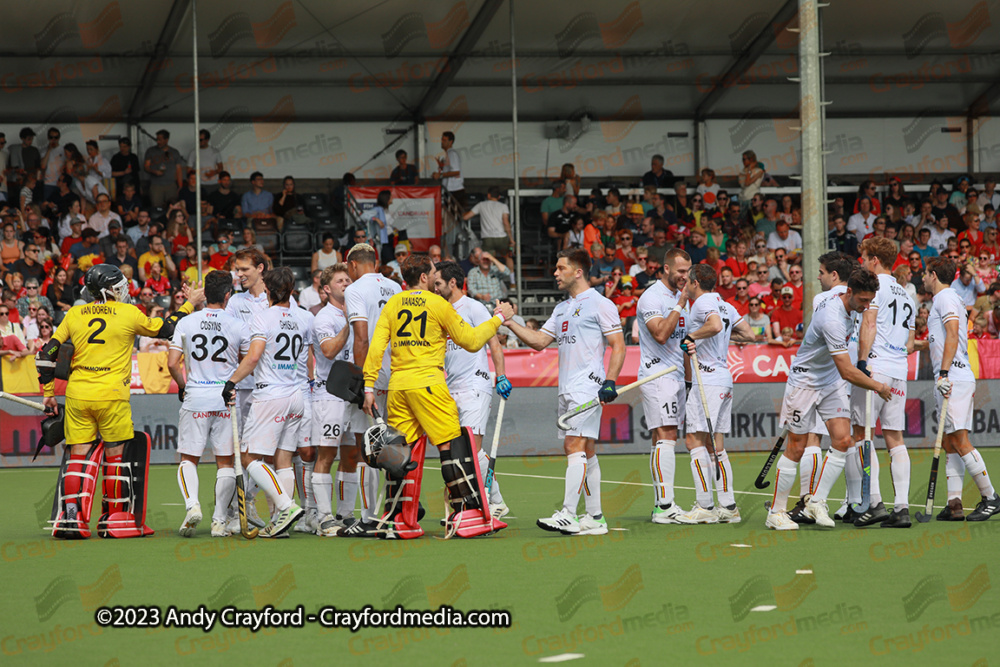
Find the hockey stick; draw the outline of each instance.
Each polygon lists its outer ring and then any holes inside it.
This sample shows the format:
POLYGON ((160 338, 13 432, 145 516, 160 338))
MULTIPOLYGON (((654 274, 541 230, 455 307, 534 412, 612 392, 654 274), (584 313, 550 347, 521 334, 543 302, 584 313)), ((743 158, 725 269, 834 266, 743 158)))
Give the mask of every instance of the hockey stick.
MULTIPOLYGON (((569 419, 599 406, 601 402, 599 398, 596 398, 568 411, 557 418, 557 425, 560 430, 566 431, 571 429, 568 419, 569 419)), ((632 390, 646 383, 677 370, 677 366, 671 366, 667 368, 617 389, 617 393, 619 397, 627 392, 632 390)))
POLYGON ((237 491, 237 501, 241 535, 247 540, 257 538, 259 532, 258 528, 249 526, 247 515, 245 491, 241 455, 241 451, 238 427, 237 407, 235 403, 230 407, 234 447, 234 462, 237 491))
POLYGON ((874 447, 872 441, 872 391, 868 390, 866 394, 865 405, 865 426, 864 439, 860 451, 862 472, 861 485, 861 500, 859 504, 852 505, 852 509, 858 514, 862 514, 867 511, 870 505, 871 465, 874 447))
POLYGON ((489 463, 484 482, 484 485, 487 496, 489 496, 494 479, 495 465, 498 446, 505 407, 506 399, 501 397, 498 409, 489 459, 489 463))
POLYGON ((15 403, 43 412, 48 412, 48 409, 43 404, 32 401, 10 393, 0 391, 0 398, 9 400, 15 403))
POLYGON ((754 484, 757 489, 763 489, 768 487, 771 483, 765 480, 779 453, 782 448, 788 433, 788 426, 786 424, 779 436, 762 469, 756 479, 754 484))
POLYGON ((707 398, 704 388, 700 367, 698 363, 696 352, 692 351, 690 355, 691 364, 695 371, 701 401, 705 415, 708 430, 710 438, 710 446, 709 448, 715 469, 715 480, 721 479, 721 468, 716 450, 715 433, 712 425, 707 398))
POLYGON ((949 397, 945 397, 943 400, 939 418, 939 423, 934 447, 932 463, 928 486, 927 496, 924 513, 917 511, 915 515, 918 522, 922 523, 926 523, 930 521, 932 512, 941 452, 946 419, 949 397))

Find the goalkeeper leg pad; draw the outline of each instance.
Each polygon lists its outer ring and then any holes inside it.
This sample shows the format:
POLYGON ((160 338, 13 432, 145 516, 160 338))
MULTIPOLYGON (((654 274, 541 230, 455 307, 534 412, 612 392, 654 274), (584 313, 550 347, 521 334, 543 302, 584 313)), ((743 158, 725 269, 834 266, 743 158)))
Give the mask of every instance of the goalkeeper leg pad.
POLYGON ((474 437, 471 429, 465 427, 457 438, 451 441, 449 450, 441 452, 442 475, 447 487, 452 512, 447 521, 449 533, 463 537, 474 537, 491 533, 506 528, 507 524, 491 516, 478 459, 473 447, 474 437))
POLYGON ((98 535, 105 538, 125 538, 150 536, 155 532, 145 525, 147 501, 148 471, 151 445, 148 433, 135 431, 133 439, 120 443, 105 443, 106 448, 118 444, 124 444, 122 454, 114 460, 105 455, 103 488, 104 492, 103 513, 98 524, 98 535))
POLYGON ((379 536, 388 539, 414 539, 423 535, 423 530, 418 524, 420 511, 419 501, 427 438, 423 435, 412 447, 409 454, 409 461, 417 465, 400 478, 397 471, 385 469, 386 485, 386 505, 382 521, 384 529, 379 532, 379 536))
POLYGON ((66 447, 59 475, 49 524, 54 538, 65 539, 84 539, 90 537, 89 521, 104 447, 99 443, 94 443, 85 455, 71 455, 70 447, 66 447))

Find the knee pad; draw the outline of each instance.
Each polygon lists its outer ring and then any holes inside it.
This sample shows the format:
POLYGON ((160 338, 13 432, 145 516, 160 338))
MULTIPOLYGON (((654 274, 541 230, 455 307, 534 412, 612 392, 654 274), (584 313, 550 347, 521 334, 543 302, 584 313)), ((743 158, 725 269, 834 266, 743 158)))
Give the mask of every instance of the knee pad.
POLYGON ((418 522, 421 515, 419 501, 427 438, 423 436, 413 445, 408 459, 416 465, 401 478, 388 470, 385 471, 386 483, 386 501, 385 512, 380 522, 385 524, 385 530, 379 532, 379 536, 388 539, 413 539, 423 535, 423 531, 418 522))
POLYGON ((90 537, 89 521, 104 447, 99 443, 93 443, 83 459, 71 458, 70 447, 66 447, 57 482, 51 515, 49 522, 53 537, 63 539, 84 539, 90 537), (75 519, 70 510, 69 505, 75 505, 75 519))
POLYGON ((452 513, 447 520, 449 536, 472 537, 483 535, 505 528, 507 524, 496 519, 491 516, 478 459, 473 447, 474 437, 471 428, 465 427, 457 438, 451 441, 449 450, 441 452, 442 475, 446 484, 452 513))
POLYGON ((120 461, 108 461, 105 455, 102 512, 98 525, 98 535, 107 538, 118 538, 141 537, 151 535, 155 532, 145 525, 147 501, 148 471, 151 445, 148 433, 135 431, 132 439, 121 443, 105 443, 105 448, 120 444, 124 445, 120 461))

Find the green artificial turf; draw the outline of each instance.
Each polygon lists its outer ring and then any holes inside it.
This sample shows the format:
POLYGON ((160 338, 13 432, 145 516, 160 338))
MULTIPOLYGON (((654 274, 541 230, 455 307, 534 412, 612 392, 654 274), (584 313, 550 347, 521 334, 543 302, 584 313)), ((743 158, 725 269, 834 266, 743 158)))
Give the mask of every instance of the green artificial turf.
MULTIPOLYGON (((175 532, 185 514, 172 465, 151 469, 148 524, 158 532, 150 539, 67 542, 50 539, 39 527, 48 517, 56 471, 24 469, 0 471, 0 495, 8 512, 2 524, 3 605, 0 614, 0 655, 4 664, 154 665, 178 663, 280 665, 331 663, 431 665, 489 665, 534 664, 544 657, 582 653, 572 664, 619 665, 703 664, 778 665, 913 664, 969 665, 996 655, 995 627, 1000 625, 1000 589, 990 585, 1000 573, 994 557, 1000 538, 1000 517, 984 524, 932 522, 905 530, 838 528, 779 533, 764 530, 766 495, 752 488, 764 454, 732 454, 743 522, 739 525, 663 526, 648 522, 652 497, 646 456, 602 456, 604 510, 614 531, 600 537, 564 537, 537 529, 535 519, 550 514, 562 501, 563 458, 500 458, 497 476, 513 517, 507 530, 492 538, 444 541, 437 521, 443 510, 441 476, 428 460, 422 499, 428 511, 423 539, 401 542, 320 538, 295 533, 287 540, 214 539, 208 536, 215 468, 201 466, 201 498, 206 517, 194 539, 180 539, 175 532), (101 628, 94 621, 99 606, 152 605, 195 611, 199 606, 319 610, 323 605, 352 610, 366 605, 381 608, 435 609, 444 604, 461 610, 486 609, 510 610, 514 624, 508 629, 326 629, 312 622, 303 628, 250 630, 243 629, 101 628)), ((930 452, 914 451, 911 511, 924 501, 930 452)), ((687 456, 677 456, 677 500, 686 507, 694 501, 687 456)), ((969 508, 978 500, 974 485, 967 479, 964 501, 969 508)), ((989 466, 1000 470, 1000 453, 983 450, 989 466)), ((882 466, 882 489, 891 498, 888 463, 882 466)), ((943 480, 936 500, 944 502, 943 480)))

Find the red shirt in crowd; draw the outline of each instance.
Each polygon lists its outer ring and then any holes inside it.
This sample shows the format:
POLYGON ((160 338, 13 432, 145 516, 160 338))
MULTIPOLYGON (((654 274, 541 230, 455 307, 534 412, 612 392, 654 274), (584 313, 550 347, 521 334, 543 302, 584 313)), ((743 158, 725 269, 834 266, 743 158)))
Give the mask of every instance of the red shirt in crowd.
POLYGON ((733 272, 735 278, 746 277, 748 270, 747 261, 740 261, 735 258, 731 258, 724 261, 724 266, 728 266, 733 272))
POLYGON ((717 285, 715 290, 724 300, 728 301, 735 298, 736 294, 736 289, 735 284, 732 284, 728 287, 724 287, 720 285, 717 285))
MULTIPOLYGON (((803 307, 804 291, 804 283, 796 287, 793 283, 788 282, 782 287, 788 287, 792 288, 794 292, 793 303, 793 310, 798 310, 800 313, 800 323, 801 321, 801 312, 803 307)), ((780 305, 780 298, 779 300, 779 307, 780 305)))
POLYGON ((803 322, 803 315, 801 309, 793 306, 789 311, 779 306, 769 313, 769 317, 771 322, 778 325, 779 330, 789 327, 796 331, 803 322))
POLYGON ((218 252, 211 255, 209 263, 210 266, 215 269, 220 270, 224 269, 226 263, 233 253, 229 252, 225 253, 218 252))
POLYGON ((612 301, 617 305, 626 304, 631 304, 620 311, 620 317, 625 318, 635 316, 637 312, 637 303, 638 299, 631 295, 621 295, 612 297, 612 301))
POLYGON ((145 286, 151 289, 158 294, 162 295, 168 293, 171 288, 170 282, 168 277, 162 274, 159 280, 155 280, 152 278, 147 279, 145 286))
POLYGON ((749 299, 742 302, 734 297, 726 300, 729 304, 733 306, 741 316, 747 316, 749 311, 749 299))

